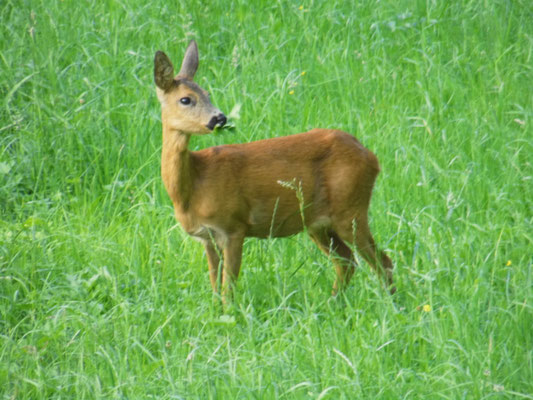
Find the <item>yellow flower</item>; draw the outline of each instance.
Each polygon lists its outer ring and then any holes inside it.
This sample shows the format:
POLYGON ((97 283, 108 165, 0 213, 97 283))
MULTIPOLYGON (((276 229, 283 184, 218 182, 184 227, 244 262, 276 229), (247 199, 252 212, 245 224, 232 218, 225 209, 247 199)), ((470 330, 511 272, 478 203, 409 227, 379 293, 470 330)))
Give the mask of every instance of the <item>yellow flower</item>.
POLYGON ((423 311, 426 312, 430 312, 432 310, 431 305, 427 304, 423 306, 423 311))
POLYGON ((294 94, 294 90, 290 90, 292 91, 289 91, 289 95, 293 95, 294 94))
POLYGON ((510 260, 508 260, 506 264, 506 266, 511 266, 512 265, 512 261, 510 260))
POLYGON ((306 73, 306 71, 302 71, 301 74, 301 76, 304 76, 306 73))
POLYGON ((299 8, 300 11, 302 11, 304 7, 302 6, 304 5, 300 5, 299 8))

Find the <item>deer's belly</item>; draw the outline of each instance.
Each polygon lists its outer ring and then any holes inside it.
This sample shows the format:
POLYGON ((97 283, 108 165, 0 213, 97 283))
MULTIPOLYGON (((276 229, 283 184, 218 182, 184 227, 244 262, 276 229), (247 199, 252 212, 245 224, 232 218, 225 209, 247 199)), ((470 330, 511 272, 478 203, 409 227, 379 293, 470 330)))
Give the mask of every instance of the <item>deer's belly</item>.
POLYGON ((224 247, 227 240, 227 236, 224 232, 220 230, 215 227, 203 225, 199 225, 195 229, 185 230, 189 235, 195 239, 203 243, 210 242, 215 242, 219 247, 224 247))

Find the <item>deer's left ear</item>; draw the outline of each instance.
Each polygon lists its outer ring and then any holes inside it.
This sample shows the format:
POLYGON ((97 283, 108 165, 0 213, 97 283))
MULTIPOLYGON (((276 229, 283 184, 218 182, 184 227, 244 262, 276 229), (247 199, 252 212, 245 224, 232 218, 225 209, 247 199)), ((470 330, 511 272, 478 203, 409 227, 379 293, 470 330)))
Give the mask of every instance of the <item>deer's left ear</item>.
POLYGON ((177 76, 193 80, 195 74, 198 68, 199 62, 198 49, 196 41, 192 40, 189 45, 184 56, 181 68, 177 76))
POLYGON ((161 51, 157 51, 155 55, 154 62, 154 80, 157 87, 165 91, 171 87, 173 82, 174 68, 170 60, 166 54, 161 51))

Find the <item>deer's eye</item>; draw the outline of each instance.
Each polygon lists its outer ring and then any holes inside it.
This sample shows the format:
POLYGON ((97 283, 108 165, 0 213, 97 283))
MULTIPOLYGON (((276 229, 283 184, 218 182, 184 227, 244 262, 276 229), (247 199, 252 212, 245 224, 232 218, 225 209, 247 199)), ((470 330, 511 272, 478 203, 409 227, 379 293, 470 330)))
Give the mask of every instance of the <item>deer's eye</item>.
POLYGON ((191 104, 191 98, 189 97, 184 97, 180 99, 180 103, 184 105, 188 105, 191 104))

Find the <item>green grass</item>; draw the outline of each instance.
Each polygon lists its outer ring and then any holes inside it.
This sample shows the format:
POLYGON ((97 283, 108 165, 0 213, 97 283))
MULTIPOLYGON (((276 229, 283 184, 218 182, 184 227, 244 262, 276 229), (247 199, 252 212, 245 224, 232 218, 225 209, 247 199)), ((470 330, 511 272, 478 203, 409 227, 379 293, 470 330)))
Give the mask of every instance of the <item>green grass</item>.
POLYGON ((244 1, 190 2, 6 0, 0 4, 0 383, 0 399, 137 399, 301 399, 446 399, 533 398, 533 55, 533 8, 529 1, 384 1, 332 2, 244 1), (193 148, 285 135, 317 127, 339 128, 351 132, 378 155, 382 168, 371 205, 371 224, 376 240, 394 260, 398 294, 389 297, 368 265, 362 263, 344 296, 329 298, 334 276, 332 264, 304 234, 283 240, 247 240, 235 307, 230 317, 222 318, 212 299, 203 249, 177 226, 159 172, 161 141, 160 113, 152 77, 154 51, 164 49, 178 66, 189 39, 198 40, 201 62, 196 81, 211 92, 213 103, 227 113, 240 105, 240 118, 233 118, 236 130, 192 139, 193 148))

